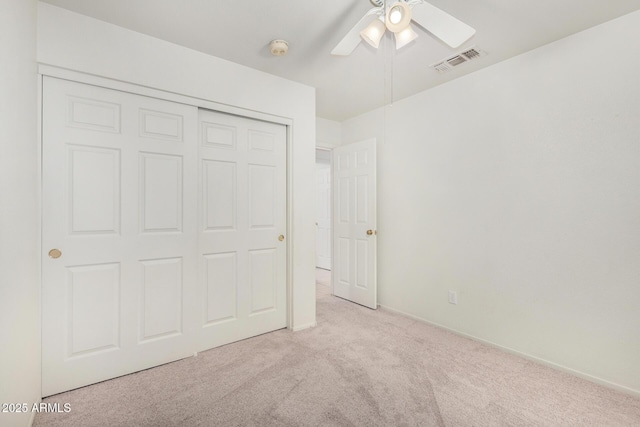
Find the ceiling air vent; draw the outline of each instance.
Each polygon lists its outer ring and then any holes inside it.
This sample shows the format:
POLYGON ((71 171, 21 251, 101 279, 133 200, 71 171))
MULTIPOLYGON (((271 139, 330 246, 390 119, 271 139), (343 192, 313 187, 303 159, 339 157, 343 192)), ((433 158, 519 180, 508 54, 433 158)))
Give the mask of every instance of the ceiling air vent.
POLYGON ((458 66, 464 63, 486 55, 486 53, 481 50, 474 47, 461 52, 460 52, 455 55, 445 59, 431 66, 440 73, 447 72, 453 68, 458 66))
POLYGON ((446 62, 452 67, 454 67, 463 63, 467 61, 468 60, 460 55, 456 55, 455 57, 446 60, 446 62))
POLYGON ((465 51, 460 54, 466 57, 466 58, 470 60, 475 59, 481 56, 481 52, 478 50, 474 48, 472 48, 470 49, 465 51))

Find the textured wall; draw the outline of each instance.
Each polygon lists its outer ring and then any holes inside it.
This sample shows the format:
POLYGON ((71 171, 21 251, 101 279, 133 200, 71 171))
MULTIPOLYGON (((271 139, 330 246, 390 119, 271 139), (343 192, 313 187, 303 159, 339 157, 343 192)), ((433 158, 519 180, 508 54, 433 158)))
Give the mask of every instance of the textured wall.
POLYGON ((640 56, 628 54, 640 50, 640 12, 635 12, 388 106, 342 123, 343 144, 375 136, 379 139, 379 301, 383 305, 589 376, 640 393, 640 311, 636 305, 640 299, 640 117, 640 56), (447 303, 448 290, 458 291, 458 305, 447 303))
MULTIPOLYGON (((38 156, 37 121, 36 26, 36 0, 3 0, 0 4, 0 282, 0 403, 27 403, 29 407, 40 399, 40 342, 39 327, 40 293, 37 258, 39 237, 37 205, 38 156)), ((31 412, 19 414, 0 413, 0 426, 25 426, 30 423, 31 412)))

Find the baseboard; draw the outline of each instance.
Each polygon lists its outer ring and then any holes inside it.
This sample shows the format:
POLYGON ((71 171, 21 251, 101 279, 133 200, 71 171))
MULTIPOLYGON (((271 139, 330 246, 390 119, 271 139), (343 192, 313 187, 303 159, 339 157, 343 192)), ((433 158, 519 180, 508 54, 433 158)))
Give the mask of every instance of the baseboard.
POLYGON ((317 326, 317 322, 313 322, 311 323, 305 324, 294 327, 291 329, 293 332, 297 332, 317 326))
POLYGON ((513 349, 473 335, 462 332, 432 321, 383 305, 378 305, 381 309, 391 312, 446 330, 460 336, 471 339, 504 351, 524 358, 554 369, 579 377, 597 384, 611 388, 636 397, 640 397, 640 390, 638 390, 609 381, 596 376, 561 365, 554 362, 513 349))

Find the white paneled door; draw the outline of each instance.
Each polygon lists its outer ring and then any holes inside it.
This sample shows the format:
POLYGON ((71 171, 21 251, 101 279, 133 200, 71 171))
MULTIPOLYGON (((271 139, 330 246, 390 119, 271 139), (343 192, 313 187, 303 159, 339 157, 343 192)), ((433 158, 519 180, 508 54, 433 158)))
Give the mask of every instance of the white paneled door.
POLYGON ((199 236, 200 281, 203 291, 198 349, 206 349, 281 328, 286 327, 286 243, 285 239, 286 219, 286 126, 204 110, 200 110, 200 118, 201 218, 199 236))
MULTIPOLYGON (((192 106, 46 77, 43 86, 43 191, 42 330, 43 396, 50 395, 193 355, 196 351, 285 326, 284 275, 285 245, 276 239, 284 230, 285 184, 278 174, 285 174, 284 161, 272 163, 246 155, 243 167, 231 159, 207 157, 204 139, 200 145, 198 109, 192 106), (242 316, 265 320, 261 327, 252 327, 232 321, 242 316), (213 339, 205 326, 226 324, 218 328, 213 339), (269 312, 278 312, 278 321, 266 319, 269 312), (246 222, 246 229, 230 238, 246 222), (235 242, 227 246, 217 241, 235 242), (214 233, 220 238, 207 240, 214 233)), ((252 148, 269 153, 286 142, 274 139, 257 124, 252 148)), ((228 123, 218 129, 218 135, 235 132, 228 123)))
POLYGON ((46 77, 43 88, 43 296, 42 307, 43 395, 49 395, 192 355, 197 330, 192 306, 196 303, 196 273, 197 169, 197 108, 46 77))
POLYGON ((377 309, 376 258, 377 235, 376 226, 376 140, 368 140, 339 147, 333 150, 333 189, 334 201, 333 242, 334 246, 333 259, 333 294, 373 309, 377 309))
POLYGON ((329 270, 331 269, 331 202, 330 198, 331 192, 331 166, 328 164, 316 164, 316 227, 316 267, 329 270))

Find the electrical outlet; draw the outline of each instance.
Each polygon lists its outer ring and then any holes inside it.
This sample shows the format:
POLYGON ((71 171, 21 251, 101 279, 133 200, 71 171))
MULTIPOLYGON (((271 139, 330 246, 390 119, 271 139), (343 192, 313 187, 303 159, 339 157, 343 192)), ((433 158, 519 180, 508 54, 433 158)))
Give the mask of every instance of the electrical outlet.
POLYGON ((453 291, 449 291, 448 294, 448 302, 451 304, 457 304, 457 292, 453 291))

